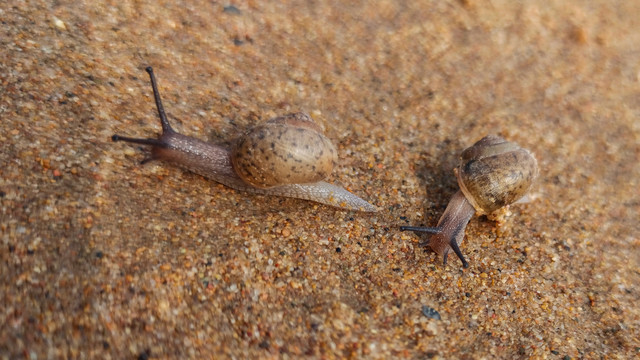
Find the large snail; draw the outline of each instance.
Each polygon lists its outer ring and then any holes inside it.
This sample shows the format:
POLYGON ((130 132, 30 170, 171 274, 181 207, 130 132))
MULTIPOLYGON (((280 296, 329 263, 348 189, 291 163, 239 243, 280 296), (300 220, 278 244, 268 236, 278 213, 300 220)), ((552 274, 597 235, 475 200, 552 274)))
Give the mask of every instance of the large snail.
POLYGON ((405 226, 401 227, 402 231, 407 230, 433 234, 428 240, 427 245, 442 257, 446 265, 449 251, 453 250, 467 269, 468 265, 459 247, 464 237, 465 228, 474 213, 489 214, 504 206, 511 204, 521 199, 527 193, 538 173, 537 161, 529 150, 520 147, 515 143, 507 141, 500 136, 490 135, 480 140, 462 152, 459 166, 454 170, 460 189, 452 198, 435 228, 405 226))
POLYGON ((143 161, 160 160, 174 164, 235 189, 259 194, 289 197, 309 200, 340 208, 370 212, 378 211, 374 206, 340 187, 322 181, 332 170, 337 158, 335 147, 308 115, 301 113, 296 113, 274 118, 254 128, 242 136, 233 144, 231 149, 177 133, 170 125, 163 108, 152 67, 147 67, 162 128, 162 134, 156 139, 145 139, 125 137, 117 135, 112 136, 112 141, 123 141, 153 146, 151 156, 143 161))

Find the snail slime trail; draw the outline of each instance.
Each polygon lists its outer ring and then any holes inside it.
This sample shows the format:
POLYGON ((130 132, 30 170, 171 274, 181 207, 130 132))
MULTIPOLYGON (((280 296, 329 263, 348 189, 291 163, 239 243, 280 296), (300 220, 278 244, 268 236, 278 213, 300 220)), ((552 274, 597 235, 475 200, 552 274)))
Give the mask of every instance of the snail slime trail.
POLYGON ((230 148, 210 143, 176 132, 170 125, 164 110, 152 67, 147 67, 158 113, 162 127, 162 134, 156 139, 126 137, 118 135, 112 135, 112 141, 123 141, 151 146, 151 154, 143 163, 153 160, 160 160, 183 168, 237 190, 269 196, 281 196, 309 200, 343 209, 368 212, 376 212, 377 208, 341 187, 322 181, 332 170, 337 161, 337 152, 335 146, 322 132, 320 127, 305 113, 293 113, 271 119, 266 122, 251 129, 235 141, 230 148))

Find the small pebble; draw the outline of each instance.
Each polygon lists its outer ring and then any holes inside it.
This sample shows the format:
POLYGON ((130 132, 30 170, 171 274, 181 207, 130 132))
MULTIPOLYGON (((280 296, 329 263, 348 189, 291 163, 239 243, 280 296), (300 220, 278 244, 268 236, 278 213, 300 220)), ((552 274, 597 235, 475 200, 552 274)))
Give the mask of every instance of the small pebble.
POLYGON ((241 13, 241 12, 238 8, 233 5, 228 5, 223 7, 223 12, 231 14, 240 15, 241 13))
POLYGON ((432 319, 441 320, 441 317, 437 310, 434 309, 425 305, 423 305, 422 308, 422 314, 427 317, 432 319))
POLYGON ((53 17, 53 22, 56 27, 61 30, 67 30, 65 23, 61 20, 56 17, 53 17))

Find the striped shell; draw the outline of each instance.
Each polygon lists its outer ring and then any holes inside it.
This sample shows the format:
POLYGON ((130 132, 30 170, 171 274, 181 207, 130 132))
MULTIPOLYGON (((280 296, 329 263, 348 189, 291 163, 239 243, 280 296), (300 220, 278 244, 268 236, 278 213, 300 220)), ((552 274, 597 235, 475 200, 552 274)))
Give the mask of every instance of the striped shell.
POLYGON ((516 202, 526 194, 538 173, 537 162, 531 152, 515 143, 507 141, 500 136, 490 135, 480 140, 462 153, 459 167, 455 171, 459 186, 467 199, 480 214, 488 214, 502 207, 516 202))

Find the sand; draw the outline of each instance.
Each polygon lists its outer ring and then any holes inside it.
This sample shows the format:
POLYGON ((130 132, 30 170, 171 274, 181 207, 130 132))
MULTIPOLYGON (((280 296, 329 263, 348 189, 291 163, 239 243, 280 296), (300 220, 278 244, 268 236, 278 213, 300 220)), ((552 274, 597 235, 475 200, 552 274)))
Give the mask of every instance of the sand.
POLYGON ((107 359, 262 358, 478 359, 483 358, 624 359, 640 354, 640 228, 640 60, 640 1, 462 1, 292 2, 250 1, 229 3, 197 0, 181 3, 143 1, 8 1, 0 5, 0 304, 0 359, 93 358, 107 359), (160 131, 145 67, 154 66, 169 117, 177 131, 208 141, 227 144, 250 127, 279 115, 303 110, 322 125, 341 157, 330 179, 380 208, 375 214, 346 211, 306 201, 243 193, 158 161, 139 165, 148 154, 146 147, 110 142, 113 134, 155 138, 160 131), (400 225, 434 225, 458 187, 453 174, 461 150, 493 132, 535 152, 541 169, 528 204, 510 206, 499 222, 485 216, 471 218, 461 249, 471 266, 465 270, 453 255, 445 267, 437 254, 420 246, 420 237, 397 231, 400 225))

